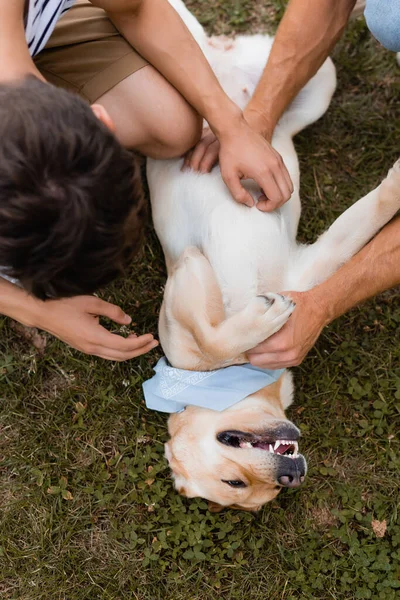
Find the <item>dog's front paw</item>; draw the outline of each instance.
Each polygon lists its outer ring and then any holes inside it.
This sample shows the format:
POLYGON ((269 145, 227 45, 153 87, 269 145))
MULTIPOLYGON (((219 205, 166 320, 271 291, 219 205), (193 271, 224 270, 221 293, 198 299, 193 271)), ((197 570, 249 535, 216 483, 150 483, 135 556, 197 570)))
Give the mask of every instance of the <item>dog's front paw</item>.
POLYGON ((247 306, 246 312, 253 317, 253 323, 250 325, 258 338, 262 341, 277 332, 287 321, 295 308, 295 303, 289 298, 280 294, 272 293, 267 294, 253 298, 247 306))

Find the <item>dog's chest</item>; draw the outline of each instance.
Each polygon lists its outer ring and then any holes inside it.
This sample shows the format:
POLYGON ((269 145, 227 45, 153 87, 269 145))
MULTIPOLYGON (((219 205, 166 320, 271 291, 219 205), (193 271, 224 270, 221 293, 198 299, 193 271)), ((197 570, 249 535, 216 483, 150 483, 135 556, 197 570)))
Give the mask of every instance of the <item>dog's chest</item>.
MULTIPOLYGON (((284 287, 292 246, 287 222, 280 210, 273 213, 261 213, 256 207, 250 208, 236 203, 231 197, 218 171, 203 176, 190 172, 181 173, 179 161, 167 161, 161 162, 149 161, 149 181, 151 193, 154 225, 163 248, 169 268, 173 267, 187 247, 193 246, 198 247, 210 262, 222 293, 225 307, 229 315, 244 307, 250 298, 268 291, 281 291, 284 287)), ((257 191, 253 188, 252 193, 257 197, 257 191)))
POLYGON ((186 197, 172 223, 166 224, 162 242, 166 253, 171 259, 171 264, 175 263, 187 247, 195 246, 205 255, 211 265, 221 291, 227 315, 233 314, 245 306, 252 297, 270 291, 279 291, 283 289, 289 261, 290 243, 284 225, 279 214, 263 214, 258 211, 227 202, 215 203, 211 206, 202 205, 201 199, 186 197))

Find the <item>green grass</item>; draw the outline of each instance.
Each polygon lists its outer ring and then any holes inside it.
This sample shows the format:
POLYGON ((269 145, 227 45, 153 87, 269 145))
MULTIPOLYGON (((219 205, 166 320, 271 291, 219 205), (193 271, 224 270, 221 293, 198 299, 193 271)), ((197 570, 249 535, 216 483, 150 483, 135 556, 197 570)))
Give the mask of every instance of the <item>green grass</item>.
MULTIPOLYGON (((256 516, 240 512, 208 513, 205 501, 181 499, 173 490, 163 452, 166 430, 166 417, 145 410, 141 393, 141 382, 149 376, 159 351, 129 363, 113 364, 72 351, 49 336, 43 357, 4 319, 0 321, 0 514, 0 597, 5 600, 158 600, 230 599, 269 600, 346 600, 364 598, 395 600, 400 595, 399 450, 400 393, 399 344, 400 310, 397 291, 390 291, 352 311, 327 328, 303 365, 295 370, 297 398, 288 415, 303 429, 302 447, 310 466, 307 482, 300 491, 283 493, 256 516), (372 520, 388 523, 385 535, 377 538, 372 527, 372 520)), ((371 38, 362 22, 353 23, 334 53, 339 85, 328 114, 296 139, 301 164, 303 211, 300 237, 311 242, 343 210, 376 184, 396 158, 400 126, 398 71, 393 54, 386 52, 371 38)), ((144 254, 134 265, 130 278, 109 288, 102 296, 118 303, 134 318, 137 332, 155 331, 165 276, 160 247, 150 230, 144 254)), ((190 0, 190 8, 214 32, 274 30, 283 2, 190 0)))

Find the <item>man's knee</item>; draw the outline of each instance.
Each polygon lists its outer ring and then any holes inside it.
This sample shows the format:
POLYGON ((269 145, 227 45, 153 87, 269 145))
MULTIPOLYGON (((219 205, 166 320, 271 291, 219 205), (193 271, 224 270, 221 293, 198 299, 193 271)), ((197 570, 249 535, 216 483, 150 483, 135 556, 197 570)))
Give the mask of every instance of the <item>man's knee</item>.
POLYGON ((106 109, 114 123, 116 135, 121 143, 128 148, 135 149, 150 157, 163 159, 178 157, 194 146, 201 136, 202 126, 202 118, 198 114, 172 85, 167 82, 152 66, 148 65, 126 78, 98 99, 97 103, 101 104, 106 109))
POLYGON ((202 117, 184 101, 186 104, 178 108, 173 116, 165 120, 162 124, 158 121, 159 128, 153 130, 153 141, 147 154, 155 158, 169 159, 179 157, 186 153, 190 149, 199 141, 202 131, 202 117))
POLYGON ((400 51, 400 9, 398 0, 367 0, 366 7, 364 14, 368 27, 373 35, 383 46, 389 50, 396 52, 400 51))

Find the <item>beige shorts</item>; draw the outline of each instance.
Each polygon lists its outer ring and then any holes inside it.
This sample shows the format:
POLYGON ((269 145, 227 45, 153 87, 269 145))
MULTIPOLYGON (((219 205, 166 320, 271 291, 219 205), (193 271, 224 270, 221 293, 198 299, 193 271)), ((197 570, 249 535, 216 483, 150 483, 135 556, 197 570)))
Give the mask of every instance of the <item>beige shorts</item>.
POLYGON ((76 4, 60 19, 45 48, 34 60, 37 67, 47 81, 53 84, 76 92, 91 103, 95 102, 104 94, 125 78, 148 64, 120 34, 108 18, 104 11, 94 6, 86 0, 77 0, 76 4))

